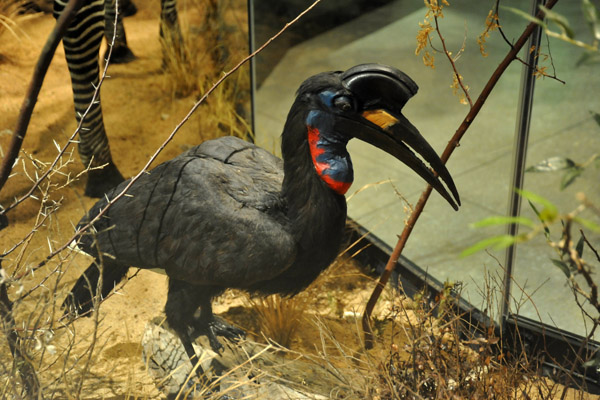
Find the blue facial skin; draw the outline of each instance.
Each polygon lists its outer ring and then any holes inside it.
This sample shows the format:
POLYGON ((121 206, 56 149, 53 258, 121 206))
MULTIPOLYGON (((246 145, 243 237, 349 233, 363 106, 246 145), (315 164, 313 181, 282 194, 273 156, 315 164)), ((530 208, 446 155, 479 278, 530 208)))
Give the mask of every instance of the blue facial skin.
MULTIPOLYGON (((334 121, 330 114, 323 111, 315 110, 311 110, 308 115, 306 121, 307 126, 315 128, 319 131, 316 149, 321 150, 316 157, 316 161, 327 165, 328 167, 323 170, 321 174, 326 175, 335 181, 349 183, 353 182, 353 169, 351 160, 346 148, 349 138, 348 136, 336 132, 333 128, 334 121)), ((324 92, 320 96, 324 104, 329 107, 333 106, 334 93, 330 92, 324 92)))

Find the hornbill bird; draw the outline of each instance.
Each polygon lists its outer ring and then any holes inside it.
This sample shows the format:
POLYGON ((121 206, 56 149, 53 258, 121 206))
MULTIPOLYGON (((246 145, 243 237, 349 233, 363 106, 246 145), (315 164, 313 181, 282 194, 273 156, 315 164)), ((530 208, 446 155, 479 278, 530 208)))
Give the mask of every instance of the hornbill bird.
MULTIPOLYGON (((105 297, 126 274, 130 266, 148 269, 162 269, 169 278, 168 293, 165 311, 168 323, 179 336, 192 363, 196 356, 191 343, 195 335, 206 334, 212 348, 218 352, 222 347, 216 336, 236 339, 244 332, 213 316, 211 298, 229 288, 241 289, 252 293, 293 295, 309 285, 338 255, 342 242, 347 210, 345 195, 353 180, 352 162, 346 148, 349 139, 357 138, 384 150, 406 164, 430 184, 457 210, 460 203, 458 192, 448 171, 429 144, 402 114, 402 108, 418 89, 413 80, 396 68, 376 64, 363 64, 346 70, 318 74, 306 80, 299 88, 282 133, 282 160, 254 145, 238 138, 228 137, 207 141, 160 165, 140 177, 130 188, 127 195, 114 203, 93 226, 93 231, 80 237, 79 247, 96 259, 78 280, 64 303, 65 313, 91 311, 101 271, 102 279, 101 295, 105 297), (431 167, 426 166, 412 151, 419 154, 431 167)), ((78 225, 83 226, 105 208, 107 201, 125 189, 126 180, 96 203, 78 225)))

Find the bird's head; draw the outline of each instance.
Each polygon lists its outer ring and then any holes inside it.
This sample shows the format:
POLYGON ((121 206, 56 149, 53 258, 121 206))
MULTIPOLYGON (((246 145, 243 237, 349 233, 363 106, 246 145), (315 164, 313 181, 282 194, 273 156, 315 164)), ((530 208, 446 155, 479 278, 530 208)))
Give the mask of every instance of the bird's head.
POLYGON ((395 68, 377 64, 362 64, 344 71, 321 73, 306 80, 301 86, 291 110, 282 137, 282 151, 284 160, 299 157, 300 148, 308 146, 311 160, 317 173, 328 186, 339 194, 344 194, 353 180, 352 166, 346 147, 349 139, 356 138, 375 146, 394 156, 412 169, 431 185, 457 210, 460 203, 459 194, 446 167, 432 148, 419 132, 402 114, 402 108, 419 89, 410 77, 395 68))

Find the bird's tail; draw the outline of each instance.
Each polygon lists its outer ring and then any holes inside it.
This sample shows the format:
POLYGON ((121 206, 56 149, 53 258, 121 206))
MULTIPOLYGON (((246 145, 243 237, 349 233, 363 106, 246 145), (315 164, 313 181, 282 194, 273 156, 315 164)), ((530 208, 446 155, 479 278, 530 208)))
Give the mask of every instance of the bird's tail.
MULTIPOLYGON (((100 276, 99 262, 96 259, 85 271, 79 278, 63 303, 64 314, 74 313, 81 315, 89 314, 94 305, 93 299, 97 292, 97 288, 100 276)), ((102 265, 102 287, 100 292, 101 298, 106 297, 110 292, 126 275, 129 267, 115 262, 105 257, 102 265)))

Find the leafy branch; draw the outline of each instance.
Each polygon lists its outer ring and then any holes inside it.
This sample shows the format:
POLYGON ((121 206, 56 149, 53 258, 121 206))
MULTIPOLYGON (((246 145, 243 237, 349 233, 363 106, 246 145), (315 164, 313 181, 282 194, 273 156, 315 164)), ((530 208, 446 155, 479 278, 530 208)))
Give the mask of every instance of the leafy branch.
MULTIPOLYGON (((516 59, 518 52, 522 49, 538 24, 531 22, 526 28, 493 73, 475 102, 452 137, 441 156, 442 163, 446 163, 454 151, 459 145, 460 141, 479 113, 490 94, 509 65, 516 59)), ((362 320, 362 325, 365 336, 365 346, 369 348, 373 343, 373 334, 370 323, 370 318, 376 303, 392 273, 411 233, 423 210, 432 192, 432 186, 428 185, 421 195, 415 207, 413 212, 408 220, 379 280, 372 293, 365 308, 362 320)), ((546 6, 550 10, 559 0, 549 0, 546 6)), ((544 19, 544 11, 540 10, 537 15, 538 19, 544 19)))
MULTIPOLYGON (((550 29, 549 24, 540 19, 530 15, 522 10, 512 7, 501 7, 521 17, 537 24, 543 28, 546 35, 564 41, 568 43, 588 50, 597 51, 598 49, 597 43, 591 45, 579 40, 576 40, 574 32, 566 18, 560 14, 551 11, 542 5, 539 5, 540 9, 546 13, 546 18, 558 26, 561 32, 557 32, 550 29)), ((593 8, 594 6, 590 3, 593 8)))
MULTIPOLYGON (((526 242, 543 233, 548 241, 551 242, 550 231, 550 226, 555 223, 560 222, 564 225, 568 225, 576 223, 588 229, 596 232, 600 232, 600 225, 588 219, 580 217, 581 212, 592 207, 583 194, 577 194, 581 204, 574 210, 565 214, 559 214, 557 206, 547 199, 530 191, 515 189, 519 195, 528 201, 538 220, 537 222, 529 218, 522 216, 518 217, 494 216, 486 218, 473 224, 472 227, 477 228, 504 225, 508 225, 517 223, 528 229, 528 231, 514 236, 506 234, 499 235, 487 238, 480 241, 466 249, 461 254, 463 257, 471 255, 487 248, 492 248, 496 250, 501 250, 514 244, 526 242), (539 209, 536 205, 537 204, 543 208, 539 209)), ((564 268, 564 265, 558 265, 569 277, 568 270, 564 268)))
MULTIPOLYGON (((581 0, 581 6, 583 17, 587 24, 593 38, 591 43, 587 43, 576 39, 574 31, 566 17, 556 12, 549 10, 541 4, 539 8, 546 12, 546 17, 550 22, 558 27, 559 32, 550 29, 550 24, 545 22, 541 19, 532 16, 518 9, 511 7, 501 7, 525 19, 535 23, 542 27, 548 38, 549 36, 586 50, 576 63, 576 67, 586 63, 600 62, 600 56, 599 46, 600 40, 600 13, 591 0, 581 0)), ((549 76, 543 69, 539 69, 539 76, 549 76)), ((497 0, 496 10, 498 8, 499 0, 497 0)), ((556 76, 549 77, 556 78, 556 76)))
MULTIPOLYGON (((486 28, 478 37, 477 42, 480 47, 480 51, 483 57, 487 57, 489 55, 485 50, 486 39, 490 36, 491 31, 498 30, 505 43, 512 48, 513 44, 508 38, 505 33, 500 22, 500 0, 496 0, 494 7, 490 10, 486 19, 486 28)), ((535 75, 539 77, 542 76, 549 77, 565 85, 565 82, 557 77, 550 49, 550 45, 548 41, 548 55, 543 55, 544 59, 549 58, 553 71, 551 76, 547 71, 547 67, 533 66, 517 55, 515 59, 532 70, 535 75)), ((530 52, 537 51, 537 57, 541 56, 540 50, 535 48, 530 48, 530 52)))

